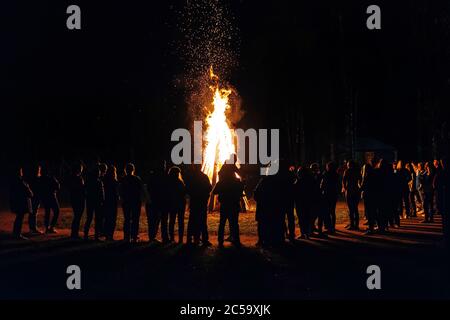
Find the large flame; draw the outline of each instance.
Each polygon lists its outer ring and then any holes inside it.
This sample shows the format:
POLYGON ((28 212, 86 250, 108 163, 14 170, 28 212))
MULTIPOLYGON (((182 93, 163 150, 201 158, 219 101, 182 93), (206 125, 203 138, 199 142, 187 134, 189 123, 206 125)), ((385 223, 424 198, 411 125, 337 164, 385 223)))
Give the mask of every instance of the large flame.
POLYGON ((206 124, 207 126, 205 138, 206 145, 204 149, 202 171, 209 177, 211 182, 217 182, 217 174, 222 166, 236 151, 234 140, 234 135, 227 122, 226 111, 231 107, 229 103, 229 97, 232 93, 232 89, 221 88, 219 82, 218 76, 214 74, 212 65, 210 68, 210 77, 212 84, 209 86, 213 94, 212 106, 213 108, 206 119, 206 124))

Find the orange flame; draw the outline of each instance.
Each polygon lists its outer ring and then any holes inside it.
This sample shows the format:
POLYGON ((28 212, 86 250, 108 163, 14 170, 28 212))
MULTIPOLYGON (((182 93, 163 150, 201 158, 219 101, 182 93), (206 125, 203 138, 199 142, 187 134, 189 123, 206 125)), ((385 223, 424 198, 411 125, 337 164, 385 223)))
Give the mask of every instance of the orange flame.
POLYGON ((231 107, 229 103, 229 97, 232 93, 232 89, 221 88, 219 82, 219 77, 214 74, 213 67, 211 66, 209 71, 211 80, 213 83, 210 88, 213 93, 213 99, 212 101, 213 111, 209 113, 206 119, 206 123, 207 127, 205 137, 206 146, 204 149, 202 170, 210 179, 210 181, 215 182, 217 181, 217 174, 224 163, 237 151, 234 142, 234 135, 228 124, 226 116, 226 111, 231 107))

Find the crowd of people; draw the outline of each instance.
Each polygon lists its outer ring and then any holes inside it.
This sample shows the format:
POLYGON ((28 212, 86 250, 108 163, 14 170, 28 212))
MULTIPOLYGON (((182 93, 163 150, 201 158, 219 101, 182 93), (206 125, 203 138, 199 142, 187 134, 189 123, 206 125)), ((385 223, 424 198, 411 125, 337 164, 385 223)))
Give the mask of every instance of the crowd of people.
MULTIPOLYGON (((398 161, 392 164, 382 159, 375 164, 367 163, 360 168, 355 161, 347 161, 343 167, 329 161, 323 172, 318 164, 296 167, 280 161, 278 174, 263 176, 254 190, 254 198, 256 202, 256 219, 258 227, 258 245, 265 246, 280 245, 287 241, 297 241, 295 213, 300 229, 300 240, 315 237, 325 238, 336 233, 336 207, 339 197, 343 194, 348 208, 349 222, 347 229, 357 231, 361 229, 359 206, 361 199, 364 204, 364 213, 367 223, 366 234, 385 233, 391 228, 401 227, 401 220, 415 217, 422 212, 424 216, 423 223, 433 223, 436 212, 442 215, 444 221, 448 212, 449 178, 446 160, 420 163, 398 161)), ((218 182, 212 186, 209 178, 201 170, 201 165, 193 165, 182 172, 179 167, 174 166, 167 170, 163 167, 152 170, 145 182, 135 174, 135 166, 130 163, 125 166, 123 175, 119 179, 116 166, 99 163, 86 172, 81 164, 76 165, 65 185, 68 189, 73 213, 70 238, 88 240, 92 223, 94 221, 94 239, 98 241, 114 241, 119 206, 122 206, 124 242, 139 242, 139 225, 142 208, 145 207, 148 225, 148 237, 150 242, 156 241, 159 232, 163 243, 175 242, 175 225, 178 224, 177 243, 184 243, 185 233, 185 216, 187 204, 189 209, 186 244, 211 246, 208 234, 208 205, 212 196, 217 198, 220 205, 220 218, 218 232, 218 245, 223 248, 225 227, 228 220, 230 232, 229 240, 236 246, 240 246, 239 216, 244 189, 237 166, 233 164, 224 164, 219 172, 218 182), (86 215, 84 226, 80 226, 84 214, 86 215), (84 233, 80 238, 80 227, 84 233)), ((60 211, 58 197, 60 182, 43 167, 37 166, 34 171, 25 178, 23 168, 19 168, 11 188, 11 209, 16 215, 13 230, 14 237, 26 240, 22 233, 23 220, 27 214, 30 234, 55 233, 60 211), (40 206, 44 207, 44 232, 38 229, 36 221, 40 206)), ((444 232, 448 231, 444 222, 444 232)))
POLYGON ((256 216, 260 241, 264 244, 284 243, 286 237, 291 241, 296 240, 294 215, 296 212, 301 234, 300 238, 307 239, 314 237, 325 238, 336 233, 336 206, 340 194, 344 196, 348 210, 348 230, 359 231, 361 227, 359 205, 363 200, 367 229, 363 231, 369 235, 376 233, 384 234, 391 228, 399 228, 403 219, 417 217, 419 212, 424 215, 423 223, 434 223, 434 214, 438 213, 444 216, 448 209, 449 175, 445 160, 422 163, 405 163, 401 161, 390 163, 382 159, 375 164, 366 163, 360 169, 355 161, 348 161, 344 168, 338 168, 334 162, 329 162, 322 173, 318 164, 297 168, 281 164, 279 174, 263 178, 257 186, 254 196, 257 203, 256 216))
MULTIPOLYGON (((81 163, 74 166, 73 171, 65 183, 69 193, 70 202, 73 212, 71 228, 71 239, 88 239, 94 221, 94 239, 98 241, 105 240, 113 241, 120 205, 123 213, 123 226, 124 242, 139 242, 139 227, 142 207, 145 207, 148 224, 148 236, 150 241, 155 241, 159 230, 164 243, 175 241, 175 223, 178 222, 178 242, 183 243, 186 204, 189 197, 189 221, 187 231, 187 239, 192 243, 201 243, 209 245, 207 222, 207 206, 212 188, 209 178, 202 172, 200 167, 195 165, 182 176, 180 168, 174 166, 167 171, 163 168, 153 170, 146 182, 135 174, 135 166, 131 162, 124 167, 124 175, 119 178, 116 166, 98 163, 87 172, 81 163), (80 225, 85 214, 84 226, 80 225), (80 228, 84 232, 80 237, 80 228)), ((56 229, 60 212, 58 194, 61 188, 59 181, 44 168, 38 165, 31 174, 24 175, 24 169, 20 166, 11 185, 10 194, 10 210, 16 214, 12 235, 19 239, 26 239, 22 233, 23 220, 28 213, 29 232, 33 235, 58 233, 56 229), (44 209, 44 232, 37 228, 37 217, 41 205, 44 209)), ((214 191, 221 196, 222 192, 217 191, 221 184, 217 184, 214 191)))

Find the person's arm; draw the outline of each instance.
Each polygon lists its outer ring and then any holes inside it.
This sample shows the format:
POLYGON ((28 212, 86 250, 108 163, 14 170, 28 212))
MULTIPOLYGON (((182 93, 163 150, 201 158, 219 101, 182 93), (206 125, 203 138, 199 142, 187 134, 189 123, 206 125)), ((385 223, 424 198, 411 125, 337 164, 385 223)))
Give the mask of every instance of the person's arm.
POLYGON ((213 191, 213 193, 214 195, 219 194, 221 187, 221 183, 220 181, 214 186, 213 191))
POLYGON ((54 177, 53 177, 55 189, 56 192, 60 191, 61 186, 60 185, 59 181, 54 177))
POLYGON ((187 195, 187 189, 186 185, 182 182, 180 183, 181 185, 181 189, 180 187, 183 197, 186 197, 187 195))
POLYGON ((33 197, 33 193, 28 184, 24 182, 23 185, 25 194, 26 194, 28 198, 32 198, 33 197))
POLYGON ((420 192, 423 188, 423 176, 420 172, 417 176, 417 187, 419 191, 420 189, 420 192))
POLYGON ((240 182, 240 197, 243 197, 245 195, 244 192, 245 186, 243 182, 240 182))
POLYGON ((148 184, 143 184, 143 198, 145 203, 150 203, 151 199, 150 194, 148 191, 148 184))
POLYGON ((343 175, 342 182, 342 192, 345 192, 347 190, 348 176, 348 171, 346 170, 343 175))
POLYGON ((322 193, 325 190, 326 186, 327 178, 325 174, 324 175, 323 174, 320 182, 319 187, 322 193))
POLYGON ((206 181, 207 188, 207 192, 210 193, 212 190, 212 185, 209 179, 210 178, 206 178, 205 182, 206 181))
POLYGON ((439 187, 440 181, 440 176, 439 174, 435 174, 433 178, 432 185, 433 189, 437 189, 439 187))
POLYGON ((253 198, 254 196, 255 201, 258 201, 257 202, 261 200, 260 198, 261 198, 262 189, 262 185, 263 179, 260 179, 260 180, 257 185, 253 193, 254 194, 253 198))
POLYGON ((101 202, 102 204, 105 200, 105 193, 104 186, 103 182, 99 180, 98 182, 99 192, 99 199, 101 202))

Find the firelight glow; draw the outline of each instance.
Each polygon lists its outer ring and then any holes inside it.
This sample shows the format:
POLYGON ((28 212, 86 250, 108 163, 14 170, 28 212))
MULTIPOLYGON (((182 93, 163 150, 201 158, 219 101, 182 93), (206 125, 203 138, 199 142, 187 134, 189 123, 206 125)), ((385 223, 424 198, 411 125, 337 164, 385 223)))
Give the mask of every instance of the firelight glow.
POLYGON ((218 182, 217 174, 226 160, 230 159, 231 155, 236 153, 236 147, 234 141, 234 135, 228 124, 226 116, 227 110, 231 107, 229 103, 229 97, 232 93, 232 89, 222 88, 220 86, 218 76, 214 74, 213 68, 211 65, 209 72, 209 76, 213 84, 209 86, 213 94, 212 104, 213 108, 206 119, 206 127, 207 125, 205 136, 206 147, 204 149, 202 170, 209 178, 211 182, 218 182))

